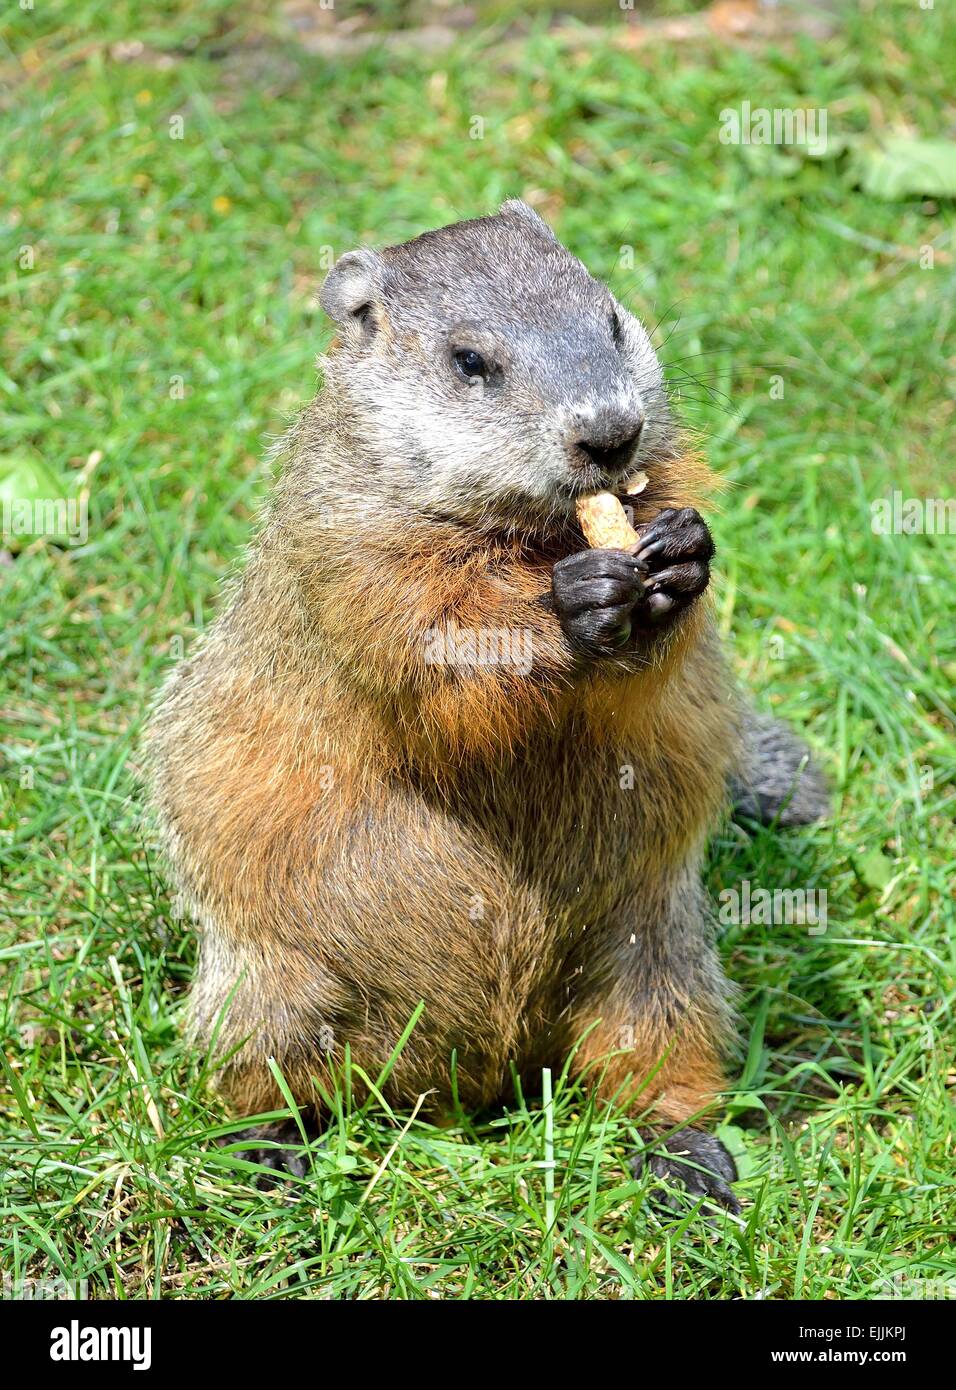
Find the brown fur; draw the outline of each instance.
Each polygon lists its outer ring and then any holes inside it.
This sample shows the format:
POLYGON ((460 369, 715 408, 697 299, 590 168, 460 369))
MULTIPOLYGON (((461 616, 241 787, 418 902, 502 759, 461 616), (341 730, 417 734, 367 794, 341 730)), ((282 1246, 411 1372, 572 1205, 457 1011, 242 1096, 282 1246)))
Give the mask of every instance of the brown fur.
MULTIPOLYGON (((231 1057, 220 1073, 224 1091, 243 1114, 282 1103, 266 1060, 275 1057, 300 1104, 313 1105, 329 1059, 349 1044, 354 1061, 374 1078, 420 999, 426 1010, 389 1078, 388 1093, 407 1103, 423 1092, 447 1095, 450 1054, 457 1050, 459 1091, 466 1104, 481 1104, 503 1093, 512 1061, 525 1075, 561 1060, 585 1031, 575 1066, 602 1088, 672 1122, 707 1107, 720 1085, 720 1053, 728 1022, 727 990, 713 956, 698 874, 702 846, 722 806, 735 748, 733 710, 709 615, 701 601, 635 665, 584 666, 569 649, 547 602, 554 559, 583 544, 579 534, 498 537, 435 522, 412 522, 401 533, 369 523, 359 535, 316 525, 295 503, 302 483, 295 455, 280 486, 277 505, 232 604, 198 654, 174 673, 150 728, 153 795, 169 858, 200 923, 203 953, 192 1000, 192 1035, 231 1057), (527 628, 533 633, 534 667, 528 676, 498 666, 466 673, 423 662, 422 633, 451 619, 463 627, 527 628)), ((664 506, 695 504, 707 479, 699 460, 689 455, 660 468, 656 492, 640 499, 639 524, 664 506)))

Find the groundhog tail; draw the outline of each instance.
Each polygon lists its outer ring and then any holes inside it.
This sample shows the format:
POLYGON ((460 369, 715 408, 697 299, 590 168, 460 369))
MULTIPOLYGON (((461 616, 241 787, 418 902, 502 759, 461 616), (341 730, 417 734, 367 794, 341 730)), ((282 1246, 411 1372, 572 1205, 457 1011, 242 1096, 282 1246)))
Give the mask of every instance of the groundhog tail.
POLYGON ((746 709, 742 716, 742 754, 740 765, 731 780, 731 793, 734 818, 787 827, 809 824, 828 817, 831 810, 831 798, 827 784, 808 747, 783 721, 746 709))

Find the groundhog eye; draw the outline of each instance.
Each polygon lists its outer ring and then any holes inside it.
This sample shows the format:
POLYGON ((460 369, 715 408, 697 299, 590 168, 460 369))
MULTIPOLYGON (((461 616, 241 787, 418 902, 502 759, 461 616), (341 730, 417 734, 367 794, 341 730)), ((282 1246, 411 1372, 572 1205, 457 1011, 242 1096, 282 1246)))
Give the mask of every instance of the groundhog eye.
POLYGON ((612 336, 615 345, 620 346, 623 340, 623 327, 619 316, 616 309, 612 309, 610 316, 610 324, 612 336))
POLYGON ((488 365, 480 353, 469 349, 465 349, 454 352, 454 362, 461 375, 468 380, 479 378, 485 379, 488 374, 488 365))

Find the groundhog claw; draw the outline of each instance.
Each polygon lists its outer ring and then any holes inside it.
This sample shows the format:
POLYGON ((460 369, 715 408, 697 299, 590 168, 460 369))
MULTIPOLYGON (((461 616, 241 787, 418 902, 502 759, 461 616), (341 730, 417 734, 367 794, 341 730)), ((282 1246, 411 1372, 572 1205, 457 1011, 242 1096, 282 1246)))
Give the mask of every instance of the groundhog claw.
POLYGON ((705 522, 694 509, 664 509, 643 532, 633 556, 646 570, 644 585, 646 597, 634 613, 638 623, 642 616, 651 626, 656 626, 688 605, 705 590, 709 582, 709 564, 714 552, 714 544, 705 522))
POLYGON ((661 563, 676 563, 689 561, 710 562, 715 548, 708 527, 698 512, 692 508, 675 509, 668 508, 661 511, 641 534, 634 554, 653 569, 661 563))
POLYGON ((254 1163, 267 1170, 255 1180, 258 1187, 271 1186, 282 1173, 298 1178, 305 1177, 309 1169, 307 1153, 303 1148, 301 1134, 293 1121, 273 1126, 256 1126, 225 1137, 220 1141, 220 1146, 243 1143, 246 1147, 233 1151, 232 1156, 246 1162, 254 1163))
MULTIPOLYGON (((635 1177, 640 1177, 647 1167, 655 1178, 683 1188, 691 1199, 704 1198, 723 1206, 733 1213, 740 1213, 740 1204, 728 1185, 738 1179, 735 1162, 721 1141, 706 1131, 687 1127, 660 1140, 650 1140, 647 1147, 634 1156, 630 1164, 635 1177)), ((673 1192, 654 1194, 654 1204, 674 1211, 681 1211, 681 1199, 673 1192)))

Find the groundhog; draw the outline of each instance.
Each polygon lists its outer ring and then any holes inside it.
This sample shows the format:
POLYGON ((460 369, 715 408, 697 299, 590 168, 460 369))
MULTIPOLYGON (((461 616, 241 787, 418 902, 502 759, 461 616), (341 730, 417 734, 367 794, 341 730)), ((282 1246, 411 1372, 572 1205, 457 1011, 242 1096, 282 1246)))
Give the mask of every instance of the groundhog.
POLYGON ((318 1084, 345 1049, 369 1077, 382 1071, 421 1000, 425 1007, 386 1080, 395 1104, 448 1099, 453 1064, 460 1103, 480 1109, 509 1095, 512 1065, 527 1086, 567 1060, 598 1094, 631 1105, 647 1143, 634 1162, 735 1210, 733 1161, 704 1125, 723 1083, 723 1059, 732 1034, 732 991, 719 968, 700 870, 706 843, 734 794, 751 816, 795 825, 825 812, 825 786, 786 728, 750 712, 734 692, 706 599, 713 542, 702 516, 709 476, 671 418, 662 368, 645 329, 523 203, 509 200, 496 215, 455 223, 382 251, 351 250, 328 273, 319 300, 338 328, 323 366, 324 386, 288 434, 272 506, 226 609, 161 691, 147 734, 152 807, 175 883, 196 919, 202 947, 189 1010, 194 1043, 216 1049, 221 1089, 242 1116, 284 1105, 267 1060, 274 1057, 298 1105, 322 1123, 318 1084), (623 494, 639 472, 647 484, 629 500, 639 540, 631 551, 588 549, 575 513, 578 498, 601 491, 623 494))

